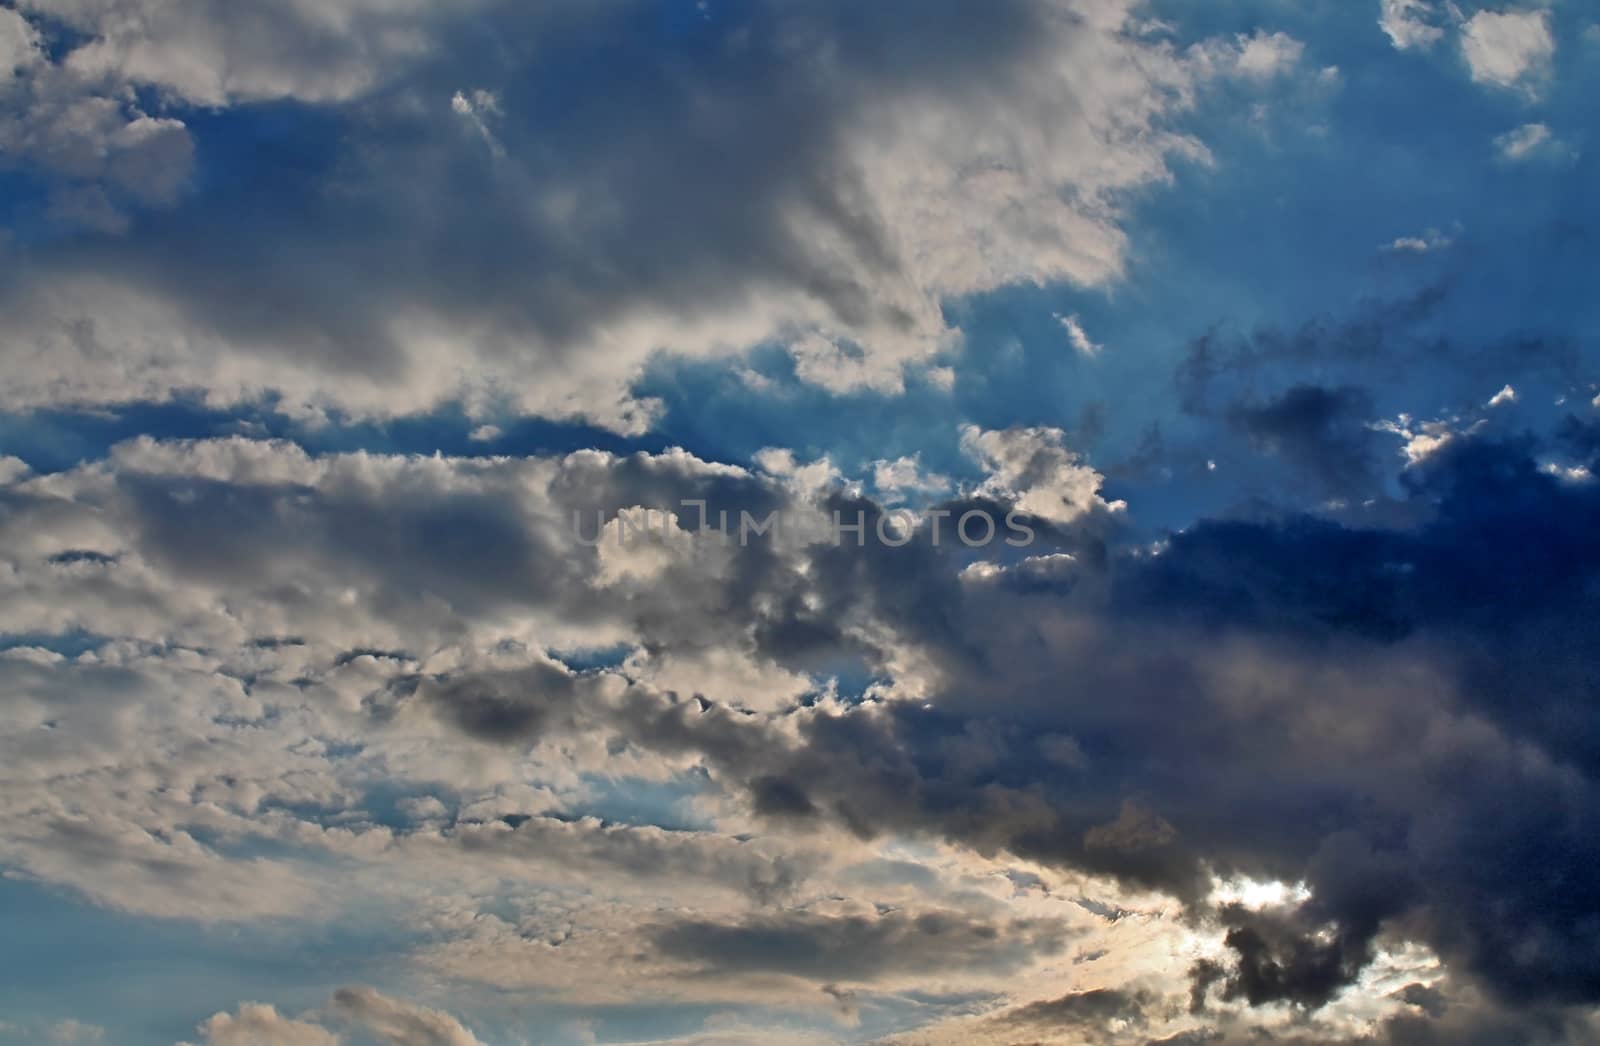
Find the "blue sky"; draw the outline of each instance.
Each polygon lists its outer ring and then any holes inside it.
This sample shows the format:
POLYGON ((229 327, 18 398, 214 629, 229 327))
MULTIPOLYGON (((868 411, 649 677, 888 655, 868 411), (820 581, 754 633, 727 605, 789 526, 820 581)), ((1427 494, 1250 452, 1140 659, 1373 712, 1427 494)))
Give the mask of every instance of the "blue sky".
POLYGON ((1600 13, 1579 0, 836 2, 267 2, 246 16, 213 0, 0 2, 0 910, 0 1041, 301 1046, 361 1044, 984 1042, 1600 1042, 1593 829, 1600 826, 1600 720, 1595 717, 1600 438, 1596 220, 1600 13), (815 524, 862 514, 863 539, 729 540, 694 531, 692 506, 815 524), (1028 524, 1029 544, 967 547, 949 529, 968 512, 1028 524), (602 541, 579 542, 571 521, 599 513, 602 541), (628 542, 652 518, 665 540, 628 542))

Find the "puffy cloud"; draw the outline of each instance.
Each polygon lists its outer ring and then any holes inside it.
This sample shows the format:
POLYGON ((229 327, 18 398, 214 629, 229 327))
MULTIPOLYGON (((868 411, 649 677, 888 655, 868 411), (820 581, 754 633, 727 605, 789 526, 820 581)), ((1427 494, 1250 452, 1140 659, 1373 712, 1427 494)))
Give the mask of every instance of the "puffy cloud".
POLYGON ((235 1014, 217 1013, 199 1026, 205 1046, 339 1046, 344 1040, 326 1025, 331 1024, 354 1027, 382 1046, 481 1046, 481 1041, 456 1018, 444 1012, 382 994, 371 987, 357 985, 337 988, 321 1011, 299 1020, 280 1015, 273 1006, 259 1003, 244 1003, 235 1014))
POLYGON ((1122 502, 1106 502, 1099 493, 1104 478, 1064 444, 1067 435, 1061 430, 1041 427, 986 431, 975 426, 965 426, 961 433, 963 449, 989 472, 989 478, 978 492, 1014 501, 1019 509, 1043 520, 1069 524, 1083 517, 1113 515, 1126 507, 1122 502))
POLYGON ((1554 135, 1547 125, 1536 122, 1523 125, 1494 138, 1493 144, 1500 157, 1508 161, 1515 162, 1530 160, 1539 156, 1558 158, 1574 155, 1568 146, 1554 135))
POLYGON ((85 1044, 103 1041, 105 1037, 105 1028, 69 1018, 53 1024, 49 1030, 49 1039, 53 1042, 68 1044, 78 1043, 85 1044))
POLYGON ((1257 80, 1269 79, 1285 72, 1298 63, 1304 52, 1305 44, 1281 32, 1267 33, 1259 31, 1243 42, 1235 66, 1238 75, 1257 80))
POLYGON ((204 1038, 205 1046, 339 1046, 339 1037, 320 1025, 283 1016, 270 1004, 246 1003, 239 1007, 237 1014, 217 1013, 205 1021, 198 1029, 204 1038))
POLYGON ((1426 0, 1380 0, 1381 10, 1379 24, 1394 46, 1401 50, 1430 47, 1444 35, 1444 29, 1436 23, 1435 8, 1426 0))
POLYGON ((0 69, 5 70, 6 77, 11 77, 43 60, 38 32, 20 14, 8 8, 0 11, 0 69))
POLYGON ((400 67, 427 54, 436 14, 420 0, 344 0, 312 5, 285 0, 254 9, 248 18, 209 0, 188 0, 175 4, 126 3, 115 0, 21 0, 21 11, 60 22, 82 37, 63 62, 76 76, 157 87, 196 106, 223 106, 231 103, 291 98, 311 102, 345 101, 390 77, 400 67))
MULTIPOLYGON (((52 176, 50 211, 56 218, 102 232, 119 233, 128 229, 130 208, 171 206, 191 174, 194 146, 183 120, 147 115, 130 93, 100 92, 44 58, 37 48, 37 37, 21 36, 0 20, 0 39, 21 39, 11 84, 0 84, 0 169, 38 168, 52 176)), ((6 19, 16 19, 15 12, 5 11, 6 19)))
POLYGON ((1550 26, 1549 12, 1542 10, 1505 11, 1501 12, 1485 10, 1473 15, 1462 27, 1461 47, 1474 81, 1538 93, 1540 80, 1548 75, 1556 45, 1550 26))
POLYGON ((481 1046, 480 1040, 455 1018, 446 1013, 386 996, 369 987, 355 986, 336 989, 328 1004, 327 1010, 339 1019, 353 1023, 387 1046, 481 1046))
MULTIPOLYGON (((1599 735, 1587 702, 1597 491, 1546 474, 1547 448, 1462 425, 1403 474, 1394 527, 1279 514, 1201 522, 1149 551, 1095 546, 1093 524, 1110 514, 1098 477, 1052 428, 962 431, 986 478, 955 502, 1027 511, 1056 545, 964 583, 970 555, 933 542, 926 516, 907 545, 735 543, 702 560, 672 558, 604 585, 602 553, 570 538, 568 510, 676 509, 684 498, 762 515, 776 507, 881 512, 857 492, 700 460, 684 453, 471 459, 309 453, 282 441, 135 441, 63 474, 20 474, 0 492, 5 630, 105 636, 86 653, 19 646, 4 659, 4 859, 24 873, 131 911, 199 919, 323 917, 349 889, 414 907, 446 867, 461 895, 430 902, 409 960, 448 977, 615 1003, 619 984, 660 998, 691 969, 697 1000, 825 1005, 824 985, 896 991, 918 979, 997 990, 1006 977, 1034 976, 1076 938, 1061 881, 1089 875, 1176 898, 1217 947, 1202 952, 1207 1013, 1281 1001, 1300 1011, 1348 1012, 1350 991, 1405 940, 1431 948, 1454 976, 1525 1008, 1589 1004, 1585 874, 1600 809, 1590 772, 1599 735), (1033 901, 1017 879, 995 894, 944 886, 934 874, 896 888, 848 867, 899 840, 963 854, 979 869, 1026 867, 1056 891, 1033 901), (610 823, 593 776, 696 786, 687 829, 610 823), (1234 910, 1214 894, 1218 878, 1306 884, 1278 907, 1234 910), (369 806, 377 784, 408 800, 406 820, 385 824, 369 806), (860 695, 841 696, 818 677, 850 670, 876 678, 860 695), (619 663, 585 668, 579 649, 617 644, 630 651, 619 663), (539 892, 522 908, 502 896, 506 880, 539 892)), ((1216 412, 1276 454, 1314 460, 1362 433, 1363 393, 1303 386, 1216 412)), ((1271 339, 1186 373, 1208 397, 1234 366, 1273 357, 1271 339)), ((1147 1034, 1176 1032, 1188 1009, 1159 1003, 1147 1034)), ((1587 468, 1595 456, 1578 422, 1562 452, 1587 468)), ((1293 349, 1336 362, 1340 334, 1293 349)))
POLYGON ((1269 81, 1292 70, 1304 55, 1305 43, 1285 33, 1257 30, 1251 34, 1238 34, 1230 41, 1221 39, 1209 40, 1195 46, 1192 53, 1201 71, 1210 76, 1222 75, 1258 82, 1269 81))
POLYGON ((926 495, 943 493, 951 488, 950 478, 934 473, 927 473, 921 467, 919 456, 913 455, 890 460, 880 460, 873 463, 873 487, 886 504, 891 504, 913 494, 926 495))
MULTIPOLYGON (((201 2, 154 6, 76 2, 28 5, 89 37, 62 60, 59 76, 81 82, 155 84, 196 105, 289 96, 345 113, 345 131, 304 156, 307 191, 223 179, 114 251, 67 242, 40 253, 5 291, 10 370, 35 378, 7 385, 7 407, 162 398, 190 388, 221 404, 279 396, 284 410, 378 416, 414 413, 456 400, 473 413, 580 417, 629 433, 649 427, 656 405, 628 393, 651 353, 730 354, 773 339, 791 348, 800 377, 832 390, 899 390, 905 366, 922 363, 953 341, 940 302, 1018 282, 1108 285, 1125 271, 1122 207, 1128 190, 1168 179, 1170 156, 1203 157, 1200 144, 1166 130, 1168 117, 1190 103, 1200 71, 1192 59, 1129 33, 1126 0, 1011 0, 976 17, 960 5, 940 4, 909 19, 832 4, 802 9, 780 4, 723 10, 664 48, 647 14, 631 3, 535 14, 506 3, 445 15, 424 5, 354 2, 310 10, 292 3, 242 22, 201 2), (621 55, 639 73, 557 112, 547 88, 600 53, 621 55), (485 64, 458 20, 481 20, 518 45, 485 64), (264 195, 275 201, 270 225, 252 220, 264 195)), ((72 105, 98 104, 95 163, 73 159, 78 184, 64 188, 60 212, 109 230, 127 225, 117 195, 164 204, 187 175, 187 138, 174 119, 110 114, 116 102, 75 94, 72 105)), ((1244 75, 1268 76, 1299 52, 1291 40, 1270 34, 1230 44, 1228 62, 1244 75)), ((41 96, 20 105, 34 137, 59 136, 88 120, 41 96)), ((68 146, 28 141, 25 153, 57 170, 68 146)))

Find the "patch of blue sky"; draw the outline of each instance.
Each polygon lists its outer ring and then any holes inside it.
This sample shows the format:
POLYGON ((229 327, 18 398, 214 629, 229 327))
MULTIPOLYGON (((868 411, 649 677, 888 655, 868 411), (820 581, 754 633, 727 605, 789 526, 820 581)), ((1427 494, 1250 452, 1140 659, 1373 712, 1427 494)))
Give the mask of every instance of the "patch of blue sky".
POLYGON ((557 648, 549 651, 550 655, 559 660, 569 669, 576 672, 596 672, 617 669, 621 667, 636 648, 632 644, 620 643, 596 647, 579 647, 557 648))
POLYGON ((597 774, 584 774, 581 778, 581 798, 560 816, 570 819, 593 817, 609 824, 658 827, 670 831, 707 831, 713 827, 711 818, 695 806, 701 796, 715 793, 716 789, 702 768, 693 768, 664 781, 609 777, 597 774))
POLYGON ((331 986, 354 981, 383 985, 397 972, 394 957, 412 942, 393 919, 363 919, 353 910, 337 925, 301 920, 219 925, 142 917, 95 907, 70 894, 16 878, 0 878, 0 923, 7 928, 0 949, 0 1012, 10 1024, 41 1029, 69 1018, 106 1028, 106 1041, 121 1046, 164 1046, 195 1038, 195 1025, 214 1012, 234 1009, 241 998, 271 999, 283 1012, 297 1012, 323 1004, 331 986))
POLYGON ((88 632, 75 630, 61 633, 10 633, 0 632, 0 652, 22 648, 42 649, 70 659, 97 649, 107 641, 105 637, 88 632))

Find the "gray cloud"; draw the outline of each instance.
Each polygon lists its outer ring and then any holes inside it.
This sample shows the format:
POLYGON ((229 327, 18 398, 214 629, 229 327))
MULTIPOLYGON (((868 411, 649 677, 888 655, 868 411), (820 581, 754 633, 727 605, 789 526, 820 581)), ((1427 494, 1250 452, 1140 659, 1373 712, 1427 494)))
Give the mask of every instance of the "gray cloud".
POLYGON ((778 973, 823 980, 870 983, 886 975, 1017 968, 1036 956, 1058 953, 1068 938, 1062 925, 1021 920, 998 924, 976 920, 958 913, 929 911, 917 913, 891 912, 876 916, 831 916, 792 912, 750 919, 734 924, 688 919, 652 930, 652 944, 664 957, 688 962, 702 975, 715 976, 778 973))
MULTIPOLYGON (((177 6, 29 3, 24 10, 61 18, 87 38, 62 59, 59 75, 78 83, 157 85, 182 103, 212 105, 279 97, 317 106, 330 123, 322 137, 260 146, 286 151, 277 163, 254 156, 167 215, 143 214, 135 234, 117 242, 81 237, 33 253, 5 290, 11 360, 39 379, 9 389, 8 406, 168 397, 176 389, 204 389, 220 402, 280 393, 285 409, 405 415, 457 399, 474 411, 582 417, 629 432, 649 425, 652 404, 631 400, 627 386, 652 352, 731 353, 774 339, 793 348, 800 376, 829 388, 899 389, 903 372, 950 342, 939 301, 1023 280, 1105 284, 1122 272, 1121 193, 1165 177, 1167 155, 1200 150, 1162 127, 1203 75, 1171 52, 1122 31, 1130 6, 1121 0, 1007 0, 982 12, 940 0, 905 18, 892 6, 715 5, 667 35, 644 5, 625 3, 539 9, 494 2, 452 10, 351 0, 312 14, 291 3, 247 21, 198 0, 177 6), (631 72, 593 89, 594 69, 619 63, 631 72)), ((184 178, 188 156, 140 131, 141 149, 113 162, 107 177, 142 201, 167 201, 184 178)), ((22 120, 48 130, 41 102, 14 98, 22 120)), ((91 202, 79 192, 74 213, 89 221, 91 202)))

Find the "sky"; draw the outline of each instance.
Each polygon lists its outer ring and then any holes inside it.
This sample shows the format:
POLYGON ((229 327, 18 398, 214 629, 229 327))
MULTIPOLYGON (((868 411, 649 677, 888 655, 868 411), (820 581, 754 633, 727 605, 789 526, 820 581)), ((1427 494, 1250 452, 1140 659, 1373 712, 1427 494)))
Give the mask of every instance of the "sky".
POLYGON ((546 0, 0 0, 0 1043, 129 1046, 818 1046, 831 1043, 1116 1046, 1600 1045, 1600 176, 1600 10, 1587 0, 546 0))

